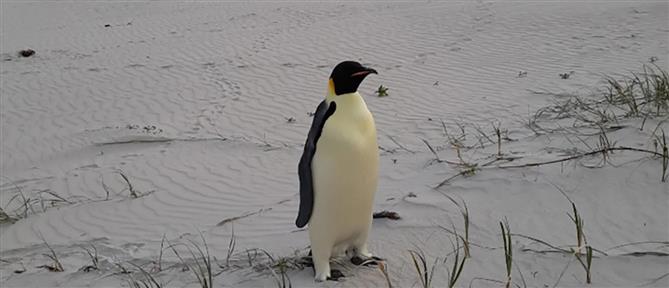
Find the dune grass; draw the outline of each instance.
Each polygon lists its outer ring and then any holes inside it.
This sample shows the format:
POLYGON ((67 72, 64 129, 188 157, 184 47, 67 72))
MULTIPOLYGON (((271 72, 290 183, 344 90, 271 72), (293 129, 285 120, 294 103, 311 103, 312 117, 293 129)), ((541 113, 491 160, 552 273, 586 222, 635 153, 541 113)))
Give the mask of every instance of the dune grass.
MULTIPOLYGON (((667 121, 669 113, 669 76, 665 70, 656 65, 650 66, 644 64, 642 73, 633 73, 629 76, 615 78, 611 76, 606 77, 606 85, 603 93, 588 97, 584 97, 573 95, 561 95, 568 98, 557 104, 539 109, 528 121, 526 126, 538 135, 561 133, 568 135, 582 135, 582 129, 596 129, 597 143, 591 145, 579 138, 589 149, 560 159, 512 165, 498 165, 491 168, 521 168, 560 163, 597 155, 603 156, 599 167, 609 163, 612 152, 619 151, 637 152, 650 156, 654 159, 660 159, 660 181, 666 182, 669 168, 669 155, 666 138, 660 126, 667 121), (616 141, 611 141, 607 132, 625 128, 618 122, 630 118, 643 118, 641 130, 648 119, 658 118, 659 123, 652 134, 651 140, 655 150, 617 145, 616 141)), ((451 181, 452 177, 446 180, 451 181)))
POLYGON ((135 189, 128 178, 123 171, 119 170, 115 171, 120 175, 127 185, 127 189, 131 198, 138 198, 140 194, 135 189))
POLYGON ((93 245, 91 243, 91 248, 90 250, 85 247, 81 247, 89 257, 91 260, 91 265, 86 265, 79 269, 80 271, 89 272, 95 270, 99 270, 99 258, 97 248, 93 245))
POLYGON ((379 271, 381 272, 386 282, 387 287, 389 288, 393 288, 392 282, 389 274, 388 267, 386 263, 380 263, 378 266, 379 271))
POLYGON ((571 202, 573 215, 568 215, 574 224, 576 229, 577 246, 571 249, 574 255, 578 261, 583 267, 586 273, 586 283, 591 285, 592 250, 593 251, 591 246, 587 245, 587 241, 583 229, 584 222, 579 213, 574 202, 569 201, 571 202), (582 253, 582 249, 586 250, 585 256, 585 260, 582 259, 583 255, 582 253))
POLYGON ((279 288, 288 288, 292 287, 292 283, 287 273, 291 267, 293 258, 287 258, 283 257, 285 258, 280 258, 274 261, 273 265, 269 267, 269 272, 270 271, 275 281, 276 286, 279 288))
POLYGON ((166 241, 166 236, 164 233, 162 239, 161 237, 161 242, 159 252, 159 254, 156 261, 154 261, 155 265, 153 269, 151 270, 154 272, 158 272, 162 271, 162 261, 164 250, 164 245, 166 241))
MULTIPOLYGON (((601 93, 584 97, 573 95, 565 95, 567 99, 556 104, 539 109, 529 121, 527 127, 539 134, 549 133, 591 126, 606 126, 625 118, 649 118, 665 116, 669 111, 669 76, 665 69, 653 64, 654 65, 644 65, 641 73, 630 73, 631 75, 618 77, 606 76, 604 86, 601 93), (538 124, 541 119, 552 120, 571 119, 575 120, 571 128, 566 127, 550 128, 543 127, 538 124)), ((541 94, 545 93, 535 92, 541 94)))
POLYGON ((463 241, 464 257, 469 258, 471 257, 470 248, 469 234, 470 228, 470 220, 468 207, 464 199, 461 203, 457 201, 452 197, 442 192, 441 194, 451 201, 458 209, 463 219, 463 223, 464 235, 459 235, 454 227, 452 231, 451 231, 440 225, 441 228, 454 234, 458 243, 459 243, 459 237, 463 241))
POLYGON ((230 239, 228 244, 228 248, 226 258, 226 267, 230 267, 230 260, 234 252, 236 245, 236 239, 234 229, 234 224, 235 223, 231 224, 231 234, 230 239))
MULTIPOLYGON (((26 191, 6 177, 0 176, 8 180, 10 185, 12 185, 15 191, 4 206, 0 208, 0 223, 8 223, 12 224, 21 219, 27 218, 31 215, 45 212, 51 208, 77 204, 104 201, 108 201, 112 192, 110 187, 108 187, 102 178, 101 183, 106 196, 102 199, 93 199, 83 196, 64 196, 50 189, 34 189, 26 191)), ((122 170, 114 170, 121 178, 127 187, 115 194, 120 194, 127 190, 129 198, 134 199, 140 198, 149 195, 155 191, 140 192, 133 186, 128 176, 122 170)))
POLYGON ((662 111, 666 112, 669 108, 669 76, 666 71, 653 63, 652 67, 644 64, 642 73, 631 73, 631 75, 620 79, 616 79, 612 77, 607 77, 608 87, 608 93, 605 98, 609 103, 625 107, 627 111, 627 116, 638 117, 648 113, 655 113, 656 116, 660 116, 662 111))
POLYGON ((302 270, 306 265, 310 266, 314 264, 305 264, 304 257, 299 256, 300 252, 299 250, 294 252, 294 255, 289 256, 275 257, 267 251, 259 248, 246 250, 247 258, 249 267, 254 269, 257 272, 264 272, 269 271, 270 274, 277 288, 287 288, 292 287, 292 282, 288 274, 289 271, 294 270, 302 270), (255 262, 260 257, 265 259, 257 263, 255 262), (253 251, 253 257, 251 254, 253 251))
POLYGON ((378 97, 385 97, 389 96, 388 91, 389 89, 386 87, 382 85, 381 84, 375 92, 376 93, 378 97))
POLYGON ((582 255, 579 253, 575 253, 576 258, 582 266, 584 269, 586 273, 586 281, 587 285, 592 283, 591 276, 593 251, 591 246, 586 246, 585 249, 586 249, 585 262, 582 258, 582 255))
POLYGON ((438 258, 430 265, 427 259, 426 255, 423 250, 408 250, 416 273, 421 285, 421 287, 426 288, 432 287, 432 280, 436 269, 438 265, 438 258))
POLYGON ((202 241, 202 246, 199 244, 191 240, 187 243, 170 244, 168 240, 168 246, 178 258, 183 265, 189 269, 196 278, 201 288, 209 288, 213 287, 213 281, 212 262, 205 236, 200 232, 200 237, 202 241), (185 247, 186 249, 192 257, 192 263, 183 258, 176 248, 177 245, 185 247))
POLYGON ((59 257, 55 251, 49 244, 41 233, 38 234, 49 251, 49 253, 42 254, 52 260, 52 264, 48 265, 42 265, 37 268, 44 268, 52 272, 61 272, 65 271, 65 270, 61 262, 59 257))
POLYGON ((165 286, 159 282, 152 274, 148 272, 140 266, 136 264, 129 262, 129 263, 140 271, 142 275, 142 278, 137 278, 133 276, 133 273, 127 273, 128 277, 127 281, 126 281, 131 288, 161 288, 165 286))
MULTIPOLYGON (((460 240, 465 238, 458 234, 456 228, 449 232, 454 233, 455 242, 451 241, 452 252, 441 260, 441 257, 436 257, 432 263, 429 262, 427 254, 422 249, 410 250, 408 251, 415 272, 422 288, 433 287, 433 279, 436 273, 442 273, 438 268, 442 265, 447 265, 446 274, 446 284, 438 283, 436 287, 441 287, 446 286, 450 288, 456 287, 468 258, 460 253, 461 249, 466 251, 463 245, 460 244, 460 240), (452 259, 450 265, 448 265, 449 259, 452 259)), ((383 264, 384 267, 380 267, 381 271, 385 277, 388 287, 393 287, 388 274, 387 267, 383 264)))
POLYGON ((501 148, 502 140, 502 134, 503 132, 501 128, 501 122, 500 122, 495 123, 497 124, 493 123, 493 127, 495 134, 497 138, 497 156, 500 157, 502 156, 501 148))
MULTIPOLYGON (((13 211, 14 217, 10 217, 16 219, 27 218, 29 214, 28 215, 29 210, 32 214, 36 214, 35 209, 34 211, 33 204, 38 200, 34 199, 29 198, 31 197, 26 197, 21 188, 17 184, 13 184, 14 188, 15 188, 17 193, 12 196, 8 201, 6 208, 15 201, 20 201, 19 207, 13 211), (18 212, 19 208, 23 208, 23 212, 18 212)), ((15 183, 13 182, 9 181, 11 183, 15 183)))
POLYGON ((657 136, 658 138, 657 142, 660 143, 662 150, 662 164, 661 181, 666 183, 667 179, 667 172, 669 168, 669 150, 666 137, 663 129, 662 131, 662 137, 657 136))
POLYGON ((0 208, 0 224, 3 223, 14 223, 19 220, 18 219, 14 217, 11 216, 4 211, 4 209, 0 208))
MULTIPOLYGON (((455 237, 456 241, 455 244, 451 243, 452 244, 454 253, 453 254, 454 259, 452 261, 452 266, 448 272, 447 277, 448 287, 451 288, 456 287, 456 285, 464 268, 464 264, 469 257, 467 253, 469 252, 469 248, 464 248, 465 254, 461 258, 460 251, 460 244, 459 239, 461 239, 457 233, 455 237)), ((449 259, 445 258, 444 263, 449 259)), ((466 245, 463 247, 467 247, 466 245)))
POLYGON ((511 232, 508 221, 505 218, 504 222, 500 221, 500 226, 502 233, 502 237, 504 246, 504 253, 506 272, 506 278, 505 287, 507 288, 511 287, 512 279, 513 252, 511 237, 511 232))

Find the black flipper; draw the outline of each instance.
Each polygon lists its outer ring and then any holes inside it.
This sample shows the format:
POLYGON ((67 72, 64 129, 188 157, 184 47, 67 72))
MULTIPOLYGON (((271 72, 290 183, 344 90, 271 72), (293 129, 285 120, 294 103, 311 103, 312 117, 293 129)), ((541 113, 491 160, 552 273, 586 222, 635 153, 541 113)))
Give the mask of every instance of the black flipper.
POLYGON ((296 226, 300 228, 304 227, 309 221, 312 213, 314 198, 312 172, 312 160, 316 150, 316 145, 321 135, 325 121, 336 111, 336 104, 334 101, 329 104, 324 100, 318 106, 305 144, 303 153, 298 166, 298 171, 300 183, 300 202, 298 215, 296 221, 296 226))

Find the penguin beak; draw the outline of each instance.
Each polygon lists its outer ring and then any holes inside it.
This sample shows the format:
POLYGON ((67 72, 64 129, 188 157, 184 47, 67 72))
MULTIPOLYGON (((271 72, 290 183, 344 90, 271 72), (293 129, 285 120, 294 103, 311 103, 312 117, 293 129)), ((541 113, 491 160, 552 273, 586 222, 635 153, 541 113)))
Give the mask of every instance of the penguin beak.
POLYGON ((352 74, 351 73, 351 77, 358 77, 362 76, 362 77, 366 76, 370 74, 378 74, 377 71, 371 68, 364 68, 362 71, 356 72, 352 74))

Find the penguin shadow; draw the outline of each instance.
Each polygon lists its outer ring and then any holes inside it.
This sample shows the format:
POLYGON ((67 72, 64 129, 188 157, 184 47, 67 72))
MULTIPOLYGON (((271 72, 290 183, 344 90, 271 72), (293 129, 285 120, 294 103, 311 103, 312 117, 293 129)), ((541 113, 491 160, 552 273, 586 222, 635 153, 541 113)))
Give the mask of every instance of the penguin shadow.
MULTIPOLYGON (((365 259, 356 255, 349 258, 350 262, 355 266, 376 267, 383 263, 385 260, 381 258, 374 256, 365 259)), ((309 254, 301 258, 299 263, 306 267, 310 267, 315 271, 312 255, 312 251, 309 249, 309 254)), ((332 275, 326 279, 332 281, 339 281, 346 277, 340 270, 336 269, 331 269, 330 274, 332 275)), ((347 251, 347 258, 350 251, 347 251)))

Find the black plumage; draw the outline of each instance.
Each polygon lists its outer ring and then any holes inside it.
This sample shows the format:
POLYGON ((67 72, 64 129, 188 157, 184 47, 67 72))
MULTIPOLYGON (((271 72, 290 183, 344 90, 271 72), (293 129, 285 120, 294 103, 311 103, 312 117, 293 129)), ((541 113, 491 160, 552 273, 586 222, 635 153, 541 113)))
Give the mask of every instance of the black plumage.
POLYGON ((303 153, 298 166, 298 171, 300 183, 300 202, 298 216, 296 220, 296 226, 302 228, 308 223, 312 213, 314 199, 312 169, 312 163, 313 157, 316 151, 318 139, 319 139, 326 121, 336 110, 336 104, 334 101, 329 104, 324 100, 318 106, 305 144, 303 153))

